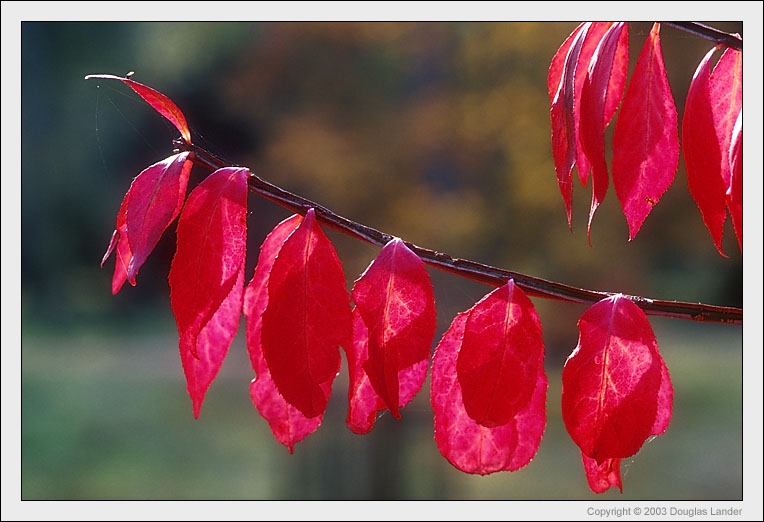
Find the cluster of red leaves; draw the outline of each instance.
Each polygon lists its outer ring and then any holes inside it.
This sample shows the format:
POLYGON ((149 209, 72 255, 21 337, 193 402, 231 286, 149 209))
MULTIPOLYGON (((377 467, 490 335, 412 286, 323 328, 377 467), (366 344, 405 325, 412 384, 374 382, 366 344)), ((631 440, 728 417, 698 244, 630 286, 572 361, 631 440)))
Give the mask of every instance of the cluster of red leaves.
MULTIPOLYGON (((347 426, 357 434, 371 431, 379 411, 389 410, 395 418, 420 390, 428 372, 436 320, 433 290, 423 263, 399 238, 388 242, 348 293, 340 260, 320 225, 313 209, 280 222, 263 242, 255 272, 245 290, 246 224, 249 169, 228 166, 214 171, 185 198, 191 163, 188 153, 180 152, 144 170, 134 180, 120 207, 115 230, 104 261, 116 247, 117 259, 111 290, 118 292, 126 279, 134 285, 136 274, 168 226, 178 215, 177 248, 170 271, 171 303, 179 331, 179 349, 195 418, 237 331, 242 311, 246 318, 246 341, 255 376, 250 385, 251 399, 279 442, 292 452, 295 444, 319 427, 341 362, 340 347, 346 352, 350 376, 347 426)), ((485 474, 503 470, 516 470, 528 464, 537 451, 545 429, 547 384, 541 323, 532 302, 511 279, 455 318, 437 346, 433 359, 430 398, 434 413, 434 436, 441 454, 457 468, 468 473, 485 474)), ((619 461, 636 453, 648 437, 665 431, 671 416, 672 386, 644 311, 620 294, 594 304, 579 320, 580 338, 563 371, 562 408, 566 427, 581 451, 590 488, 597 493, 621 485, 619 461)), ((583 27, 571 37, 576 56, 605 54, 619 56, 625 25, 583 27), (603 33, 603 49, 586 47, 584 34, 603 33)), ((129 79, 99 75, 124 81, 177 127, 187 142, 191 136, 182 113, 174 103, 159 93, 129 79)), ((609 74, 593 68, 582 89, 601 89, 609 74)), ((595 106, 599 130, 615 111, 613 101, 595 106)), ((594 134, 580 134, 584 152, 603 148, 594 134)), ((578 133, 571 133, 567 157, 577 153, 578 133)), ((733 156, 730 178, 738 180, 739 156, 733 156)), ((589 153, 594 173, 603 168, 600 159, 589 153)), ((736 128, 731 148, 739 150, 739 132, 736 128)), ((579 124, 570 118, 570 131, 579 124)), ((566 60, 563 71, 576 60, 566 60)), ((569 84, 563 95, 572 96, 569 84)))
MULTIPOLYGON (((587 233, 589 237, 593 215, 607 193, 609 177, 605 154, 605 128, 620 107, 613 138, 613 184, 629 227, 629 240, 633 240, 647 216, 674 180, 679 158, 678 119, 662 57, 658 23, 654 24, 641 52, 625 92, 628 63, 628 28, 625 22, 591 22, 579 25, 560 47, 551 62, 548 78, 553 154, 558 181, 571 227, 572 171, 574 164, 584 187, 592 171, 592 198, 587 233)), ((716 47, 702 61, 691 83, 682 123, 682 131, 689 188, 720 254, 723 225, 729 208, 739 245, 742 252, 742 52, 727 48, 711 74, 709 61, 716 47)))

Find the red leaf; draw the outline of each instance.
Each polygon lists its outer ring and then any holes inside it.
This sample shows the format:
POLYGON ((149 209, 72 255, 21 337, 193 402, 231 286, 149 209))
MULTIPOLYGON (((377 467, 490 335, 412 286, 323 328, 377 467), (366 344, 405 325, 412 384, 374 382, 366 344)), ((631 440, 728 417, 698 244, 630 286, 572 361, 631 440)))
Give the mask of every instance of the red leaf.
POLYGON ((738 115, 732 134, 732 138, 730 146, 729 159, 731 172, 730 181, 726 194, 727 200, 727 206, 730 212, 736 236, 742 253, 743 230, 742 225, 742 207, 743 203, 742 186, 742 110, 738 115))
POLYGON ((494 427, 506 424, 530 401, 537 383, 539 354, 543 352, 543 342, 540 322, 532 303, 511 279, 507 284, 493 291, 478 302, 470 311, 466 323, 456 367, 465 410, 470 417, 483 426, 494 427))
MULTIPOLYGON (((575 161, 581 183, 586 187, 590 164, 584 153, 579 139, 581 90, 587 75, 589 62, 599 42, 613 22, 592 22, 580 52, 576 67, 574 89, 574 113, 577 157, 575 161)), ((605 125, 611 120, 616 111, 622 95, 627 73, 628 59, 628 32, 625 28, 619 39, 610 80, 605 108, 605 125)), ((567 53, 575 37, 585 24, 580 24, 561 46, 553 58, 550 66, 548 78, 548 87, 550 98, 550 104, 553 103, 561 79, 567 53)))
POLYGON ((634 239, 644 220, 674 180, 679 158, 679 144, 677 130, 677 113, 666 74, 661 52, 659 36, 659 24, 655 23, 641 53, 625 96, 614 134, 613 184, 629 226, 629 240, 634 239))
POLYGON ((643 311, 626 297, 617 295, 602 300, 588 309, 579 320, 580 335, 578 345, 566 362, 562 375, 562 414, 567 430, 584 455, 595 460, 598 470, 609 459, 629 457, 638 451, 648 436, 662 433, 668 425, 671 416, 672 390, 668 371, 658 351, 658 346, 648 320, 643 311))
POLYGON ((607 459, 600 464, 594 459, 587 456, 582 451, 582 459, 588 483, 591 490, 596 493, 601 493, 606 491, 611 487, 617 487, 621 492, 623 491, 620 470, 620 458, 607 459))
POLYGON ((735 121, 742 105, 742 64, 741 53, 730 49, 725 52, 710 75, 710 59, 718 47, 708 52, 696 70, 688 93, 682 125, 682 133, 684 144, 684 156, 687 172, 689 189, 699 208, 705 224, 719 253, 724 255, 721 245, 727 202, 726 194, 731 176, 729 153, 735 121))
POLYGON ((486 474, 503 470, 516 470, 528 464, 536 453, 543 434, 546 422, 545 405, 548 382, 543 369, 543 345, 539 350, 535 385, 531 399, 506 424, 494 427, 487 427, 479 424, 468 415, 463 403, 462 390, 457 375, 457 359, 463 344, 464 332, 470 310, 457 315, 435 350, 431 386, 431 401, 434 413, 435 440, 442 455, 455 467, 467 473, 486 474))
POLYGON ((137 272, 156 245, 164 231, 180 212, 184 202, 189 174, 193 163, 188 160, 188 151, 172 156, 145 169, 135 178, 129 190, 126 214, 127 234, 128 240, 133 256, 128 266, 128 278, 133 285, 137 272))
POLYGON ((341 264, 330 242, 321 229, 311 208, 300 224, 284 242, 273 264, 268 283, 268 303, 262 315, 262 349, 273 380, 282 396, 306 417, 312 418, 324 413, 328 397, 321 385, 335 377, 340 367, 339 345, 347 346, 351 339, 352 317, 341 264))
MULTIPOLYGON (((558 179, 558 183, 565 205, 569 226, 571 226, 572 189, 571 172, 576 160, 576 136, 574 106, 574 84, 576 67, 584 40, 591 24, 587 23, 578 31, 567 52, 564 64, 551 106, 550 115, 551 119, 553 156, 558 179)), ((550 82, 554 71, 550 70, 550 82)))
POLYGON ((154 89, 129 79, 107 74, 98 74, 85 76, 86 80, 91 78, 110 79, 118 80, 128 85, 153 108, 168 120, 180 131, 182 136, 187 143, 191 143, 191 135, 185 117, 178 107, 168 98, 154 89))
POLYGON ((590 62, 588 72, 581 93, 581 115, 579 132, 582 148, 592 166, 592 181, 593 193, 587 235, 589 237, 592 219, 595 211, 605 196, 607 189, 609 177, 605 158, 604 133, 606 118, 605 108, 608 88, 621 32, 625 26, 625 22, 619 22, 610 27, 600 42, 590 62))
MULTIPOLYGON (((349 407, 346 421, 348 426, 354 433, 361 434, 368 433, 373 427, 376 419, 377 411, 387 409, 386 404, 373 388, 363 367, 368 358, 368 331, 357 308, 353 312, 353 344, 346 349, 349 371, 349 407)), ((411 401, 421 388, 426 376, 429 365, 429 357, 398 372, 398 398, 399 406, 403 407, 411 401)))
MULTIPOLYGON (((102 268, 116 247, 117 251, 117 258, 115 264, 115 269, 112 280, 112 292, 115 296, 119 291, 127 279, 128 267, 133 257, 127 238, 126 213, 127 204, 129 197, 130 191, 128 190, 121 204, 116 221, 116 226, 106 252, 103 257, 101 263, 102 268)), ((135 287, 135 280, 130 282, 135 287)))
MULTIPOLYGON (((278 224, 262 244, 257 266, 253 277, 244 294, 244 313, 247 318, 246 336, 249 356, 257 377, 250 383, 250 396, 261 416, 266 419, 276 439, 292 453, 295 444, 317 429, 322 421, 322 415, 311 418, 306 417, 296 408, 290 404, 280 395, 272 378, 263 354, 261 341, 262 315, 268 304, 268 281, 274 261, 287 237, 292 233, 302 220, 302 216, 294 215, 278 224)), ((331 393, 331 378, 320 385, 327 396, 331 393)))
POLYGON ((213 172, 192 191, 180 216, 177 231, 177 248, 170 270, 171 303, 180 335, 180 349, 196 416, 207 388, 217 372, 237 327, 241 306, 246 243, 247 179, 250 171, 246 168, 226 167, 213 172))
POLYGON ((399 372, 429 358, 431 345, 436 323, 436 314, 432 286, 423 263, 400 239, 396 238, 389 242, 356 282, 352 291, 352 298, 367 330, 355 329, 368 343, 355 338, 353 346, 360 351, 359 344, 367 344, 367 359, 362 363, 362 367, 375 391, 396 418, 400 420, 399 403, 399 372))

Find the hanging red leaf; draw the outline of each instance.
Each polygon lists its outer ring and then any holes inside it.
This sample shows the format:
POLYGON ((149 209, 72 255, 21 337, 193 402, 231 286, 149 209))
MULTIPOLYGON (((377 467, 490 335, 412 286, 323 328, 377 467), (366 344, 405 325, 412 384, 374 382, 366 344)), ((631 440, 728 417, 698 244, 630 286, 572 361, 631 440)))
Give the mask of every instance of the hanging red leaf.
POLYGON ((582 148, 592 166, 592 185, 593 193, 587 232, 587 236, 590 237, 591 222, 595 211, 604 198, 607 190, 609 176, 605 157, 604 134, 606 119, 605 109, 608 89, 616 53, 621 33, 625 26, 625 22, 618 22, 609 28, 598 45, 590 61, 587 76, 581 91, 581 115, 579 132, 582 148))
MULTIPOLYGON (((373 428, 378 411, 387 409, 386 404, 373 388, 363 367, 368 358, 368 331, 357 307, 353 312, 353 344, 346 351, 349 370, 349 404, 346 422, 348 426, 354 433, 361 434, 367 433, 373 428)), ((425 379, 429 365, 429 357, 398 372, 398 401, 400 407, 405 407, 420 390, 425 379)))
POLYGON ((135 178, 128 193, 128 202, 126 212, 127 236, 133 256, 128 266, 128 278, 134 286, 137 272, 156 245, 164 231, 180 212, 184 202, 189 174, 193 163, 188 160, 188 151, 170 157, 147 168, 135 178))
POLYGON ((466 323, 471 311, 458 314, 434 351, 431 387, 431 399, 434 415, 434 436, 441 454, 454 466, 464 472, 483 475, 502 470, 517 470, 529 463, 537 451, 544 431, 546 422, 545 407, 548 382, 543 369, 543 345, 539 350, 534 390, 530 400, 505 424, 494 427, 486 427, 476 422, 465 410, 461 386, 457 377, 457 359, 462 348, 466 323))
MULTIPOLYGON (((590 163, 583 151, 580 141, 580 108, 581 91, 587 75, 589 62, 603 36, 612 25, 612 22, 592 22, 580 52, 576 67, 574 89, 574 115, 577 153, 575 162, 581 184, 586 187, 590 167, 590 163)), ((609 83, 605 108, 605 125, 610 122, 616 111, 620 102, 626 80, 628 61, 628 32, 625 26, 618 41, 609 83)), ((585 24, 580 24, 576 29, 565 41, 553 58, 550 66, 548 78, 548 87, 550 98, 550 104, 554 102, 555 95, 561 79, 567 53, 575 37, 585 24)))
MULTIPOLYGON (((302 216, 294 215, 277 225, 262 244, 257 266, 253 278, 245 290, 243 311, 247 319, 246 336, 250 359, 256 374, 250 385, 250 396, 261 416, 266 419, 276 439, 292 453, 295 444, 317 429, 322 421, 322 414, 312 418, 307 418, 296 408, 287 402, 280 394, 272 378, 263 354, 261 341, 262 315, 268 304, 268 282, 273 263, 287 237, 292 233, 302 220, 302 216)), ((332 380, 330 379, 319 385, 326 394, 330 396, 332 380)))
POLYGON ((738 115, 732 134, 732 140, 730 145, 729 160, 731 173, 729 186, 726 193, 727 201, 727 206, 730 212, 735 232, 741 252, 742 253, 743 230, 742 225, 742 207, 743 203, 742 188, 742 110, 738 115))
POLYGON ((520 288, 510 279, 508 283, 494 290, 478 302, 470 311, 466 323, 456 367, 465 410, 470 417, 483 426, 494 427, 506 424, 530 401, 537 383, 539 353, 543 352, 543 343, 541 327, 537 314, 531 302, 520 288))
POLYGON ((660 47, 659 24, 655 23, 640 55, 625 96, 614 134, 613 184, 629 226, 629 240, 634 239, 644 220, 674 180, 679 158, 679 143, 677 131, 677 112, 668 81, 660 47))
POLYGON ((597 491, 608 484, 620 487, 620 478, 616 482, 612 477, 612 472, 618 474, 618 462, 614 460, 634 455, 649 436, 663 433, 670 422, 673 396, 669 373, 658 351, 658 346, 648 320, 643 311, 624 295, 615 295, 598 302, 587 310, 579 320, 580 337, 576 348, 566 361, 562 376, 562 414, 567 429, 573 440, 581 449, 588 478, 593 490, 597 491))
MULTIPOLYGON (((400 419, 399 404, 399 372, 429 358, 431 345, 436 323, 436 314, 432 286, 423 263, 400 239, 396 238, 386 244, 377 257, 356 282, 352 291, 352 299, 367 330, 355 329, 366 341, 367 358, 362 364, 363 372, 367 375, 372 387, 395 417, 400 419)), ((364 342, 354 339, 353 348, 364 342)))
POLYGON ((245 168, 226 167, 213 172, 192 191, 180 216, 177 231, 177 248, 169 274, 171 304, 180 333, 180 348, 195 413, 197 417, 206 390, 217 372, 236 330, 241 309, 246 242, 247 181, 249 170, 245 168))
MULTIPOLYGON (((572 188, 571 172, 576 160, 576 136, 574 106, 575 95, 574 90, 576 68, 583 43, 591 23, 586 23, 576 34, 567 51, 564 64, 551 106, 550 112, 552 132, 552 141, 553 157, 558 179, 558 183, 564 202, 569 226, 571 226, 572 188)), ((553 71, 550 70, 549 82, 553 80, 553 71)))
POLYGON ((587 456, 582 451, 582 459, 586 476, 590 489, 596 493, 602 493, 606 491, 611 487, 616 487, 622 492, 623 490, 620 469, 621 458, 617 458, 607 459, 600 464, 594 459, 587 456))
POLYGON ((91 78, 112 79, 121 81, 129 86, 153 108, 168 120, 180 131, 183 138, 187 143, 191 143, 191 135, 185 117, 178 107, 168 98, 159 92, 149 87, 134 81, 130 79, 108 74, 85 75, 86 80, 91 78))
MULTIPOLYGON (((127 238, 126 211, 130 191, 128 190, 121 204, 116 221, 116 226, 106 252, 103 257, 100 266, 102 267, 116 247, 117 255, 115 265, 115 269, 112 280, 112 292, 115 296, 119 291, 127 279, 128 267, 130 264, 133 256, 127 238)), ((130 282, 135 287, 135 280, 130 282)))
POLYGON ((339 345, 347 346, 351 342, 352 317, 341 264, 332 245, 321 229, 311 208, 300 224, 284 242, 273 264, 268 283, 268 303, 262 315, 261 339, 263 352, 273 380, 282 396, 306 417, 311 418, 323 414, 329 397, 321 385, 327 381, 331 382, 338 372, 340 364, 339 345))
POLYGON ((718 46, 708 52, 696 70, 688 93, 682 125, 682 135, 684 143, 684 156, 687 172, 689 189, 699 208, 704 222, 718 251, 725 256, 721 244, 727 204, 726 194, 731 177, 729 153, 734 125, 742 106, 742 57, 740 52, 728 48, 710 75, 710 61, 718 46))

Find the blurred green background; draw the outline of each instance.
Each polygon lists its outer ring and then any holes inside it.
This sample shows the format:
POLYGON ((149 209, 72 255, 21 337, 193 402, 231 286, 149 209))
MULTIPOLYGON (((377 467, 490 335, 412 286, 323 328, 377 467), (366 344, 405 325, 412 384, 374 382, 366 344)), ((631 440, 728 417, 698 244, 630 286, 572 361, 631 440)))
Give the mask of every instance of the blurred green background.
MULTIPOLYGON (((593 221, 591 248, 585 238, 591 188, 574 187, 573 232, 568 229, 552 161, 546 76, 551 57, 577 23, 22 23, 22 499, 742 499, 742 328, 656 318, 651 320, 675 387, 674 415, 669 430, 624 462, 624 491, 595 496, 588 489, 577 448, 565 432, 560 413, 560 370, 577 340, 576 320, 586 307, 535 299, 544 328, 549 382, 547 431, 533 462, 521 471, 478 477, 459 472, 441 457, 433 439, 428 382, 399 422, 384 414, 370 435, 356 436, 345 427, 347 376, 344 361, 321 429, 296 446, 294 456, 276 442, 248 398, 251 371, 240 331, 196 421, 185 389, 166 277, 174 249, 174 224, 141 270, 137 285, 110 295, 113 260, 98 269, 123 196, 132 178, 147 166, 169 155, 178 132, 121 83, 82 79, 86 74, 135 72, 134 79, 162 91, 177 103, 190 121, 195 142, 281 186, 315 200, 341 214, 429 248, 577 286, 671 299, 742 306, 742 260, 730 225, 725 230, 726 260, 717 253, 688 192, 683 160, 674 182, 632 243, 612 187, 593 221)), ((666 67, 680 117, 692 73, 712 44, 666 26, 661 35, 666 67)), ((435 343, 454 317, 491 288, 430 269, 439 310, 435 343)), ((269 202, 250 196, 248 277, 252 276, 257 248, 269 230, 289 213, 269 202)), ((344 265, 349 287, 379 250, 329 231, 344 265)), ((631 71, 651 24, 629 23, 631 71)), ((708 22, 719 29, 742 33, 742 24, 708 22)), ((194 169, 191 182, 201 181, 206 171, 194 169)))

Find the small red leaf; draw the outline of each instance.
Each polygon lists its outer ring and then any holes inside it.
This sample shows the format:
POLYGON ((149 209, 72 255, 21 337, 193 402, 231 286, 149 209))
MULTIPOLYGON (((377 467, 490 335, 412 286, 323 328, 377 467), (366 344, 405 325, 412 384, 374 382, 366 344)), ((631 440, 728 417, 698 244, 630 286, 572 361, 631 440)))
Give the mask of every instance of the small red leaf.
POLYGON ((463 403, 462 389, 457 376, 457 359, 463 344, 465 327, 470 311, 458 314, 434 351, 431 387, 431 401, 434 413, 434 436, 441 454, 455 467, 467 473, 486 474, 503 470, 517 470, 529 463, 537 451, 543 434, 546 422, 545 405, 548 382, 543 369, 543 345, 538 354, 537 372, 532 396, 506 424, 494 427, 487 427, 479 424, 468 415, 463 403))
POLYGON ((587 234, 589 238, 593 215, 597 208, 604 198, 607 190, 609 176, 605 156, 604 133, 606 121, 606 115, 605 111, 608 88, 621 32, 625 26, 625 22, 618 22, 609 28, 598 45, 596 50, 591 59, 586 79, 581 92, 581 115, 579 132, 582 148, 592 166, 592 183, 593 193, 587 234))
POLYGON ((329 397, 321 385, 327 381, 331 382, 337 374, 340 364, 339 346, 351 342, 352 317, 341 264, 332 245, 321 229, 311 208, 300 224, 284 242, 273 264, 268 283, 268 303, 262 315, 262 349, 273 380, 282 396, 306 417, 311 418, 323 414, 329 397))
POLYGON ((588 309, 579 320, 580 335, 578 345, 566 362, 563 370, 562 413, 567 430, 584 455, 596 461, 598 467, 608 459, 629 457, 638 451, 648 436, 663 433, 670 420, 673 393, 668 372, 658 350, 658 346, 648 320, 643 311, 629 299, 620 294, 602 300, 588 309))
MULTIPOLYGON (((261 341, 262 315, 268 304, 268 281, 274 261, 287 237, 292 233, 302 220, 302 216, 294 215, 277 225, 262 244, 257 266, 253 278, 245 290, 243 311, 247 319, 246 335, 249 356, 257 377, 250 383, 250 396, 261 416, 266 419, 276 439, 292 453, 295 444, 317 429, 322 421, 322 415, 311 418, 307 418, 296 408, 287 402, 280 394, 272 378, 263 354, 261 341)), ((327 396, 331 393, 331 378, 320 385, 327 396)))
POLYGON ((169 274, 171 304, 180 333, 180 349, 190 393, 194 402, 194 411, 197 416, 205 393, 220 366, 236 330, 241 309, 246 240, 247 180, 250 171, 245 168, 226 167, 213 172, 192 191, 181 214, 177 229, 177 248, 169 274))
MULTIPOLYGON (((349 371, 349 404, 346 422, 348 426, 354 433, 361 434, 367 433, 373 428, 378 411, 387 409, 386 404, 373 388, 363 367, 368 358, 368 331, 357 308, 353 312, 353 343, 345 350, 347 355, 349 371)), ((398 372, 398 402, 400 407, 405 407, 420 390, 425 379, 429 365, 429 357, 398 372)))
POLYGON ((595 459, 586 456, 582 451, 582 457, 585 471, 588 483, 591 490, 596 493, 602 493, 606 491, 611 487, 617 487, 621 492, 623 491, 620 470, 621 458, 616 458, 606 459, 599 465, 595 459))
POLYGON ((128 278, 133 285, 137 272, 156 245, 165 230, 180 212, 184 202, 189 174, 193 164, 188 158, 189 152, 171 156, 147 168, 135 178, 129 190, 126 213, 127 237, 133 256, 128 266, 128 278))
POLYGON ((108 74, 98 74, 85 76, 86 80, 91 78, 110 79, 118 80, 128 85, 153 108, 168 120, 180 131, 182 136, 187 143, 191 143, 191 135, 185 117, 178 107, 168 98, 154 89, 134 81, 130 79, 108 74))
MULTIPOLYGON (((119 291, 127 279, 128 267, 132 259, 132 255, 127 237, 126 214, 127 203, 129 198, 130 191, 128 190, 121 204, 116 221, 116 228, 113 233, 108 248, 101 261, 102 268, 116 247, 117 255, 115 265, 115 269, 112 280, 112 292, 115 296, 119 291)), ((134 280, 130 283, 135 286, 134 280)))
POLYGON ((644 220, 674 180, 679 158, 679 144, 677 130, 677 113, 666 74, 661 52, 659 36, 659 24, 655 23, 640 55, 624 98, 623 104, 614 133, 613 184, 629 226, 629 240, 634 239, 644 220))
POLYGON ((436 323, 436 314, 432 286, 422 260, 399 239, 395 238, 388 243, 356 282, 352 291, 352 299, 368 331, 362 335, 367 338, 367 349, 368 359, 363 362, 362 366, 373 388, 396 418, 400 419, 399 406, 399 372, 429 358, 431 345, 436 323))
POLYGON ((743 230, 742 223, 743 216, 742 213, 743 197, 742 192, 742 110, 738 115, 732 134, 732 138, 730 146, 729 157, 730 168, 731 172, 730 181, 726 194, 727 200, 727 206, 731 215, 735 233, 742 253, 743 230))
POLYGON ((470 417, 483 426, 494 427, 506 424, 530 401, 537 383, 539 354, 544 351, 541 327, 536 311, 527 296, 511 281, 493 291, 478 302, 470 311, 467 319, 456 368, 465 410, 470 417))
POLYGON ((709 51, 696 70, 688 93, 682 125, 682 136, 684 143, 684 156, 687 172, 689 189, 699 208, 704 222, 718 251, 725 256, 721 244, 727 204, 727 193, 731 176, 729 153, 734 125, 742 104, 742 66, 741 53, 730 49, 726 51, 715 67, 713 73, 709 74, 711 59, 718 46, 709 51))
MULTIPOLYGON (((576 34, 567 52, 564 64, 551 106, 550 112, 553 156, 558 179, 558 183, 565 205, 569 226, 571 226, 572 186, 571 172, 576 160, 576 136, 574 106, 575 95, 574 91, 576 67, 584 40, 591 24, 587 22, 576 34)), ((550 70, 550 81, 557 75, 550 70)))

